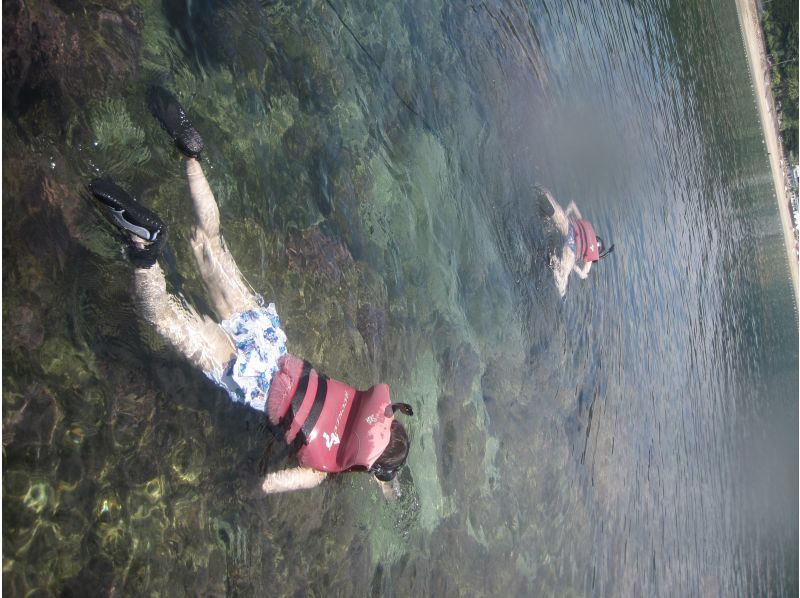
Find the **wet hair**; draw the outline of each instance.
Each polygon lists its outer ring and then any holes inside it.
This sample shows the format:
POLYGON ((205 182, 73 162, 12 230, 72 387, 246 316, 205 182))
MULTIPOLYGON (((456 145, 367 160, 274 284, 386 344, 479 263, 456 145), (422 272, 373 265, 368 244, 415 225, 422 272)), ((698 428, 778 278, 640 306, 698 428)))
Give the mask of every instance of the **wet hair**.
POLYGON ((379 481, 391 481, 396 475, 399 468, 405 463, 410 447, 410 441, 403 425, 398 420, 393 420, 391 424, 389 441, 387 446, 369 470, 379 481))

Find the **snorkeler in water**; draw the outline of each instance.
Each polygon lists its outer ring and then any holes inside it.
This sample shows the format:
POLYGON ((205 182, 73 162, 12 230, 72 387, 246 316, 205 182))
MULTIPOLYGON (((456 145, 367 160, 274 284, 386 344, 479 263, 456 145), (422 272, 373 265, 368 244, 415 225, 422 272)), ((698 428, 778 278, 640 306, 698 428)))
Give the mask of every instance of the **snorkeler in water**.
POLYGON ((384 495, 391 499, 393 490, 385 483, 393 480, 406 459, 410 443, 404 426, 393 417, 396 411, 412 416, 412 408, 404 403, 391 403, 389 387, 383 383, 361 391, 317 372, 311 364, 286 352, 286 336, 273 303, 268 304, 247 284, 220 234, 220 212, 199 161, 204 143, 175 97, 162 87, 151 87, 146 94, 150 109, 184 155, 186 172, 197 221, 191 241, 194 256, 220 323, 198 313, 184 297, 168 293, 164 274, 157 261, 167 236, 167 228, 158 215, 144 207, 110 179, 96 179, 88 187, 114 224, 121 228, 128 244, 128 254, 134 266, 134 290, 138 311, 168 343, 228 393, 230 398, 266 414, 267 426, 295 452, 300 466, 268 474, 261 485, 266 494, 316 487, 328 474, 349 471, 369 471, 381 482, 384 495))
POLYGON ((602 238, 596 235, 590 222, 582 217, 574 201, 570 202, 564 211, 547 189, 540 188, 539 204, 542 215, 550 219, 560 234, 560 252, 555 252, 550 255, 549 263, 554 275, 556 285, 562 297, 566 295, 566 289, 570 273, 574 271, 582 279, 586 279, 593 264, 613 251, 613 243, 607 250, 602 238))

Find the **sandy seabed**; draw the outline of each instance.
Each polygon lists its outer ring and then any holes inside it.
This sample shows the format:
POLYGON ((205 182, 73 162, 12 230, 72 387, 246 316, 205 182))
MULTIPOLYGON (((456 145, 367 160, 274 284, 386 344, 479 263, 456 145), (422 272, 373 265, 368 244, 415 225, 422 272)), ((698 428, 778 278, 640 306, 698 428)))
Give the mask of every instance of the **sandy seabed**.
POLYGON ((788 257, 789 270, 795 297, 795 306, 800 305, 800 280, 798 258, 795 248, 796 244, 789 205, 787 169, 790 167, 785 158, 779 139, 779 129, 773 96, 768 84, 770 80, 769 65, 756 0, 736 0, 737 10, 753 82, 755 98, 759 110, 769 158, 788 257))

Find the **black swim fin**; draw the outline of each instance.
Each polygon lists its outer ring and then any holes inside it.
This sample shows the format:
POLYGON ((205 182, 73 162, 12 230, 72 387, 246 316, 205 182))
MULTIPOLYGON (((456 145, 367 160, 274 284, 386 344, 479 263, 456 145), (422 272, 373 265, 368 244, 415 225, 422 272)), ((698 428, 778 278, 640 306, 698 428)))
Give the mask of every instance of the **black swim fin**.
POLYGON ((140 247, 133 243, 129 247, 129 256, 135 264, 143 266, 150 266, 157 260, 167 236, 167 227, 159 216, 139 203, 112 180, 106 179, 94 179, 88 186, 94 197, 102 203, 110 220, 121 229, 147 242, 146 247, 140 247))
POLYGON ((204 145, 203 139, 193 126, 184 109, 172 93, 159 86, 150 86, 146 93, 146 100, 150 110, 164 129, 172 138, 179 150, 186 156, 195 158, 199 157, 204 145))

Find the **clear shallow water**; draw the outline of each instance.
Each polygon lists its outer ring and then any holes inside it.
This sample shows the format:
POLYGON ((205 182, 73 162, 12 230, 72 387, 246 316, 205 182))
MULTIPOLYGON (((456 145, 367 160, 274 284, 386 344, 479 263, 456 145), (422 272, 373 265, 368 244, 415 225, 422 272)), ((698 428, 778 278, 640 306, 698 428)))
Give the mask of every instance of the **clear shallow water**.
POLYGON ((672 3, 411 4, 381 8, 337 3, 143 5, 96 18, 104 41, 142 52, 119 82, 66 87, 58 112, 46 100, 4 118, 4 591, 84 592, 87 587, 130 594, 273 594, 424 595, 784 595, 797 591, 797 326, 776 208, 732 2, 672 3), (191 217, 179 160, 143 104, 143 89, 154 80, 177 90, 207 142, 206 171, 220 204, 228 243, 251 284, 278 305, 293 352, 360 386, 383 380, 419 414, 409 422, 413 447, 397 504, 385 504, 368 476, 344 475, 313 492, 265 499, 258 495, 258 470, 265 443, 258 416, 234 405, 138 324, 128 295, 129 270, 112 235, 80 190, 97 173, 113 175, 171 222, 171 282, 202 307, 202 291, 188 251, 191 217), (559 299, 545 264, 546 232, 533 201, 535 184, 549 187, 564 205, 572 198, 617 251, 559 299))

